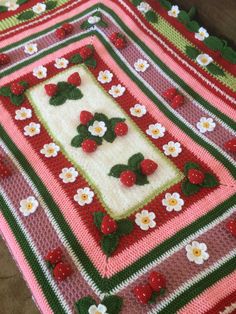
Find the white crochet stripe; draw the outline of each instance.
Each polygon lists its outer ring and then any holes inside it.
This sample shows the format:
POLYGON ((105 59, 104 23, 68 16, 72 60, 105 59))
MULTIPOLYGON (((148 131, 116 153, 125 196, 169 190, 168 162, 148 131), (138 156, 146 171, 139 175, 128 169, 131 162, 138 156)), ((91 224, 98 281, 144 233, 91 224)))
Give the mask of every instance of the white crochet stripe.
POLYGON ((229 95, 224 92, 205 77, 200 74, 197 69, 196 69, 189 64, 176 53, 161 39, 154 33, 148 28, 145 25, 140 19, 129 7, 123 0, 118 0, 120 4, 122 4, 129 12, 147 32, 159 42, 179 60, 184 64, 193 72, 199 77, 205 81, 206 83, 212 87, 218 92, 222 95, 224 96, 230 101, 235 104, 236 104, 236 99, 235 99, 229 95))
POLYGON ((224 310, 219 312, 219 314, 229 314, 234 312, 235 309, 236 311, 236 302, 234 303, 233 303, 229 306, 225 307, 225 309, 224 310))
POLYGON ((27 183, 34 192, 35 196, 39 201, 40 205, 43 209, 49 220, 56 232, 61 242, 66 249, 76 267, 80 272, 84 279, 89 285, 93 290, 101 299, 104 294, 99 290, 99 289, 94 282, 89 276, 76 256, 74 252, 61 229, 59 225, 51 214, 49 209, 45 203, 38 190, 28 175, 11 152, 7 147, 2 141, 0 141, 0 145, 9 157, 20 172, 26 181, 27 183))
POLYGON ((168 297, 164 300, 158 303, 158 304, 155 308, 148 312, 148 314, 154 314, 158 313, 158 311, 162 310, 171 302, 182 293, 187 290, 194 284, 195 284, 216 270, 221 266, 227 262, 236 255, 236 249, 235 249, 228 254, 220 259, 208 268, 197 275, 191 279, 187 281, 180 287, 172 293, 168 295, 168 297))
POLYGON ((6 194, 2 189, 1 193, 4 199, 8 205, 12 214, 16 220, 19 227, 25 236, 27 240, 27 241, 39 263, 41 268, 43 271, 47 280, 58 299, 59 301, 66 313, 71 314, 73 313, 65 300, 63 296, 58 288, 58 286, 52 276, 49 270, 47 269, 46 264, 43 258, 38 251, 34 243, 27 232, 16 210, 11 202, 8 198, 6 194))

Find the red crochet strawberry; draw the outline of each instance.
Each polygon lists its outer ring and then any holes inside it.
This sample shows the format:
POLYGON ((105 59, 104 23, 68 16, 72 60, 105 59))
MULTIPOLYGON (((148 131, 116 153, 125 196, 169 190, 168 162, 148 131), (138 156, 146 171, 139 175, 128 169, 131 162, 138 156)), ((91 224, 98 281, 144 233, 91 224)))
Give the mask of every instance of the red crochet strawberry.
POLYGON ((80 120, 81 124, 86 125, 87 125, 88 122, 92 119, 93 119, 93 114, 91 112, 84 110, 82 112, 81 110, 80 116, 80 120))
POLYGON ((126 170, 122 172, 120 176, 120 180, 122 184, 128 187, 131 187, 135 184, 136 180, 136 175, 133 171, 129 170, 126 170))
POLYGON ((166 287, 166 281, 165 277, 161 274, 157 272, 154 271, 150 273, 149 278, 148 280, 149 284, 154 291, 159 292, 162 290, 160 289, 165 289, 166 287))
POLYGON ((0 179, 4 179, 10 176, 11 176, 12 173, 11 172, 9 168, 0 160, 0 179))
POLYGON ((193 184, 202 184, 204 180, 205 176, 203 172, 201 170, 192 168, 193 169, 189 169, 187 177, 188 177, 189 181, 193 184))
POLYGON ((139 285, 134 288, 133 292, 136 297, 141 304, 147 304, 150 299, 151 299, 152 293, 153 292, 152 289, 149 284, 144 284, 146 285, 139 285))
POLYGON ((235 219, 229 220, 226 224, 226 228, 235 238, 236 236, 236 217, 235 219))
POLYGON ((236 151, 236 137, 234 138, 233 138, 225 143, 224 146, 228 151, 235 153, 236 151))
POLYGON ((126 44, 126 42, 124 38, 120 37, 118 37, 114 43, 115 47, 119 49, 121 49, 125 48, 126 44))
POLYGON ((144 159, 140 164, 140 168, 142 173, 145 175, 150 175, 154 173, 158 167, 157 163, 152 160, 148 159, 144 159))
POLYGON ((114 131, 117 136, 125 136, 128 132, 128 125, 124 122, 118 122, 115 126, 114 131))
POLYGON ((51 97, 55 95, 57 93, 58 89, 57 85, 55 84, 46 84, 44 87, 45 90, 47 95, 51 97))
POLYGON ((82 57, 84 61, 91 57, 93 54, 93 49, 89 46, 88 45, 83 47, 82 46, 79 50, 79 53, 81 57, 82 57))
POLYGON ((80 76, 78 72, 74 72, 76 73, 71 74, 67 80, 68 82, 69 83, 75 86, 79 86, 81 84, 81 80, 80 76))
POLYGON ((49 252, 45 258, 45 260, 51 264, 52 265, 56 264, 62 260, 63 253, 60 247, 57 248, 49 252))
POLYGON ((168 100, 170 101, 174 99, 173 98, 177 95, 177 89, 175 88, 170 88, 166 90, 165 90, 163 94, 163 97, 168 100))
POLYGON ((57 29, 55 32, 55 36, 59 39, 61 40, 65 38, 66 37, 66 33, 65 29, 61 28, 57 29))
POLYGON ((184 103, 184 99, 183 95, 177 94, 179 95, 174 96, 174 97, 171 103, 172 108, 177 109, 181 107, 184 103))
POLYGON ((0 67, 1 65, 5 65, 9 63, 10 63, 10 58, 7 54, 3 53, 0 53, 0 67))
POLYGON ((92 153, 92 152, 96 151, 97 147, 97 143, 94 140, 90 139, 86 139, 82 142, 81 146, 84 152, 88 153, 92 153))
POLYGON ((23 86, 18 82, 13 82, 10 87, 11 91, 13 94, 18 96, 23 94, 25 90, 25 87, 23 86))
POLYGON ((54 278, 58 281, 62 281, 68 278, 73 272, 72 268, 71 267, 68 263, 62 262, 58 262, 60 263, 57 263, 53 270, 53 274, 54 278))
POLYGON ((64 29, 66 34, 67 35, 71 34, 73 31, 74 30, 74 26, 72 24, 68 23, 64 23, 62 26, 62 29, 64 29))
POLYGON ((118 38, 119 34, 118 32, 113 32, 115 33, 112 33, 109 37, 112 43, 115 43, 116 39, 118 38))
POLYGON ((116 221, 112 219, 109 215, 105 215, 102 220, 101 227, 101 232, 106 235, 114 233, 117 229, 117 225, 116 221))

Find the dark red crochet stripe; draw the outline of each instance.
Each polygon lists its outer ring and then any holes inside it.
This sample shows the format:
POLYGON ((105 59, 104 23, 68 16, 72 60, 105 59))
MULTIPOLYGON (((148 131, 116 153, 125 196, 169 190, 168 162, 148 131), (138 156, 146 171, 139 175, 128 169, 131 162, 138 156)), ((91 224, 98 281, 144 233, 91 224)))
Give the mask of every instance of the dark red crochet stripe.
MULTIPOLYGON (((236 302, 236 291, 233 292, 225 298, 217 303, 214 307, 205 313, 206 314, 216 314, 220 312, 220 311, 224 311, 226 307, 231 305, 232 303, 236 302)), ((235 314, 236 312, 236 310, 235 310, 230 314, 235 314)))

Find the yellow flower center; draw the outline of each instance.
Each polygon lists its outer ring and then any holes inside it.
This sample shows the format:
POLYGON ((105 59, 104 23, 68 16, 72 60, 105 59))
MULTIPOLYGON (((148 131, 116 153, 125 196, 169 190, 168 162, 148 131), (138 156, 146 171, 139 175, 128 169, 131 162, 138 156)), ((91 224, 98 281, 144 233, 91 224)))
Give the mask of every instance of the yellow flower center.
POLYGON ((197 248, 193 248, 192 253, 193 251, 193 255, 197 257, 201 256, 201 249, 197 248))
POLYGON ((115 92, 117 94, 121 91, 118 89, 116 89, 115 92))
POLYGON ((49 154, 53 154, 55 150, 53 149, 55 148, 48 148, 48 150, 47 150, 49 154))
POLYGON ((202 63, 205 64, 209 61, 208 60, 206 57, 202 57, 201 60, 202 63))
POLYGON ((178 203, 176 199, 172 198, 168 200, 169 205, 174 206, 178 204, 176 203, 178 203))
POLYGON ((157 129, 153 129, 155 130, 152 130, 152 134, 156 135, 160 133, 161 132, 157 129))
POLYGON ((150 222, 150 218, 148 217, 143 217, 141 221, 143 224, 149 224, 150 222))
POLYGON ((31 202, 27 203, 27 204, 26 208, 27 206, 27 210, 31 210, 33 208, 33 204, 31 202))
POLYGON ((204 128, 209 128, 210 125, 209 122, 204 122, 203 125, 204 128))
POLYGON ((95 127, 95 131, 96 133, 100 133, 102 130, 102 128, 98 126, 99 127, 95 127))
POLYGON ((96 311, 95 314, 103 314, 99 311, 96 311))
POLYGON ((38 71, 38 76, 42 76, 43 74, 43 72, 42 71, 38 71))
POLYGON ((140 69, 144 68, 144 64, 142 62, 140 65, 139 63, 139 68, 142 68, 140 69))
POLYGON ((204 32, 200 32, 200 35, 203 36, 204 36, 204 32))
POLYGON ((175 152, 176 149, 174 149, 176 148, 172 146, 168 148, 169 152, 171 152, 171 153, 175 152))
POLYGON ((108 79, 109 78, 105 75, 103 75, 103 79, 104 81, 108 79))
POLYGON ((21 116, 23 118, 27 117, 27 115, 24 111, 23 113, 22 111, 21 116))
POLYGON ((141 113, 141 110, 139 109, 135 109, 136 114, 137 113, 141 113))
POLYGON ((72 176, 72 175, 69 171, 67 174, 66 172, 66 177, 69 178, 73 177, 72 176))
POLYGON ((82 194, 81 197, 83 200, 87 200, 88 199, 88 195, 86 194, 82 194))
POLYGON ((34 133, 36 131, 35 127, 31 127, 30 130, 31 133, 34 133))

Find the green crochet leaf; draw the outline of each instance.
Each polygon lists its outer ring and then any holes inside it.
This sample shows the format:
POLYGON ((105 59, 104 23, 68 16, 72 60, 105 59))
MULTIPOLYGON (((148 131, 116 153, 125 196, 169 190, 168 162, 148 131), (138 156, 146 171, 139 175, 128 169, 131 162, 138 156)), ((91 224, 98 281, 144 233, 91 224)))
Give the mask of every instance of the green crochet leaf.
POLYGON ((98 144, 96 145, 101 145, 102 143, 102 138, 97 136, 92 136, 91 134, 88 138, 93 140, 98 144))
POLYGON ((154 291, 153 292, 150 299, 149 299, 148 303, 151 304, 156 303, 157 298, 158 296, 158 292, 154 291))
POLYGON ((136 170, 140 168, 140 164, 144 159, 144 158, 143 154, 139 153, 135 154, 129 158, 128 163, 129 167, 133 169, 134 170, 136 170))
POLYGON ((144 0, 132 0, 132 3, 136 6, 140 5, 140 3, 144 0))
POLYGON ((165 9, 170 10, 172 6, 171 2, 167 0, 159 0, 160 3, 165 9))
POLYGON ((101 246, 103 251, 108 257, 112 255, 112 254, 116 249, 119 243, 119 237, 118 235, 114 233, 115 234, 105 235, 103 236, 101 242, 101 246))
POLYGON ((76 147, 81 147, 81 145, 84 139, 84 136, 82 135, 76 135, 71 141, 71 146, 76 147))
POLYGON ((199 22, 193 21, 191 21, 187 23, 186 26, 187 29, 192 32, 198 32, 198 31, 200 27, 201 26, 197 23, 199 22))
POLYGON ((196 59, 197 57, 200 53, 200 51, 195 48, 190 46, 186 46, 186 50, 185 51, 188 56, 192 59, 196 59))
POLYGON ((198 185, 193 184, 187 180, 183 181, 183 182, 181 186, 182 192, 185 194, 183 195, 190 196, 195 194, 200 191, 200 186, 198 185))
POLYGON ((142 174, 142 173, 136 171, 135 173, 136 175, 136 180, 135 184, 138 185, 142 185, 149 184, 149 181, 147 180, 147 176, 142 174))
POLYGON ((149 22, 156 23, 158 19, 157 16, 157 14, 152 10, 150 10, 146 12, 145 15, 146 18, 149 22))
POLYGON ((28 2, 28 0, 17 0, 16 4, 17 3, 19 5, 21 5, 28 2))
POLYGON ((86 297, 85 297, 81 299, 75 303, 75 307, 78 313, 81 314, 88 314, 88 312, 89 308, 93 305, 96 305, 96 303, 94 299, 92 297, 88 296, 86 297))
POLYGON ((130 220, 124 219, 117 221, 118 228, 117 231, 118 235, 121 236, 130 234, 133 230, 133 224, 130 220))
POLYGON ((11 90, 9 86, 3 86, 5 87, 1 87, 0 90, 0 95, 2 96, 6 96, 6 97, 11 95, 11 90))
POLYGON ((196 14, 196 7, 192 6, 194 7, 191 7, 188 13, 188 15, 191 21, 193 19, 196 14))
POLYGON ((211 73, 217 76, 225 76, 225 74, 223 70, 218 66, 213 63, 210 63, 210 64, 206 66, 206 67, 210 73, 211 73))
POLYGON ((57 85, 59 92, 64 93, 62 94, 66 94, 70 91, 75 88, 75 86, 67 82, 63 81, 62 82, 58 82, 57 85))
POLYGON ((217 177, 210 173, 205 173, 205 177, 203 183, 202 182, 201 186, 209 188, 212 188, 218 186, 219 184, 217 177))
POLYGON ((84 62, 86 66, 94 68, 96 68, 97 64, 97 61, 92 57, 88 58, 90 59, 85 60, 85 62, 84 62))
POLYGON ((97 23, 96 24, 96 25, 104 28, 108 27, 108 25, 105 21, 101 20, 97 23))
POLYGON ((93 214, 94 218, 94 223, 99 230, 101 230, 101 225, 103 218, 105 215, 103 212, 96 212, 93 214))
POLYGON ((106 123, 104 124, 108 123, 109 119, 108 118, 105 114, 99 113, 95 113, 94 116, 94 118, 92 123, 92 125, 95 120, 100 121, 102 121, 106 123))
POLYGON ((10 99, 12 103, 13 104, 17 106, 19 106, 23 103, 25 99, 24 95, 18 95, 18 96, 11 93, 10 98, 10 99))
POLYGON ((67 99, 68 98, 64 95, 60 94, 56 94, 56 95, 51 97, 49 101, 50 104, 54 106, 59 106, 65 103, 67 99))
POLYGON ((20 81, 22 82, 18 83, 26 88, 30 87, 29 86, 28 82, 24 81, 20 81))
POLYGON ((67 99, 74 100, 76 100, 82 98, 83 96, 82 92, 79 90, 81 89, 75 88, 71 90, 67 93, 66 97, 67 95, 67 99))
POLYGON ((205 45, 215 51, 221 51, 224 47, 224 42, 218 38, 214 36, 211 36, 207 37, 204 41, 205 45))
POLYGON ((178 20, 182 23, 186 25, 190 20, 190 18, 187 12, 183 10, 182 9, 178 15, 178 20))
POLYGON ((34 17, 35 15, 35 13, 31 10, 27 10, 29 11, 26 11, 17 16, 17 19, 20 20, 28 20, 34 17))
POLYGON ((81 29, 85 30, 91 27, 92 27, 92 25, 88 23, 87 19, 86 21, 83 22, 80 26, 81 29))
POLYGON ((129 169, 129 166, 122 164, 118 164, 114 166, 113 166, 110 171, 108 175, 111 176, 118 178, 119 178, 121 173, 124 171, 129 169))
POLYGON ((8 8, 6 6, 2 6, 1 4, 0 9, 0 13, 8 11, 8 8))
POLYGON ((120 122, 124 122, 126 120, 123 118, 111 118, 109 121, 112 128, 114 128, 116 124, 120 122))
POLYGON ((46 4, 46 10, 50 10, 54 9, 57 5, 57 1, 48 1, 44 4, 46 4))
POLYGON ((108 314, 119 314, 122 308, 123 302, 122 298, 118 296, 105 296, 101 303, 106 306, 108 314))
POLYGON ((234 50, 230 47, 225 47, 224 49, 223 47, 222 54, 223 58, 224 58, 230 62, 234 64, 236 64, 236 51, 234 50))
POLYGON ((187 162, 184 166, 184 174, 187 175, 189 170, 192 169, 200 169, 200 167, 197 163, 191 162, 187 162))
POLYGON ((73 55, 70 59, 70 62, 73 64, 78 64, 83 62, 83 58, 78 54, 73 55))
POLYGON ((112 143, 116 138, 116 134, 114 132, 111 128, 108 128, 106 132, 103 137, 103 139, 107 141, 108 142, 112 143))
POLYGON ((89 135, 90 134, 86 126, 82 124, 80 124, 77 128, 77 132, 81 135, 83 135, 85 137, 89 135))

